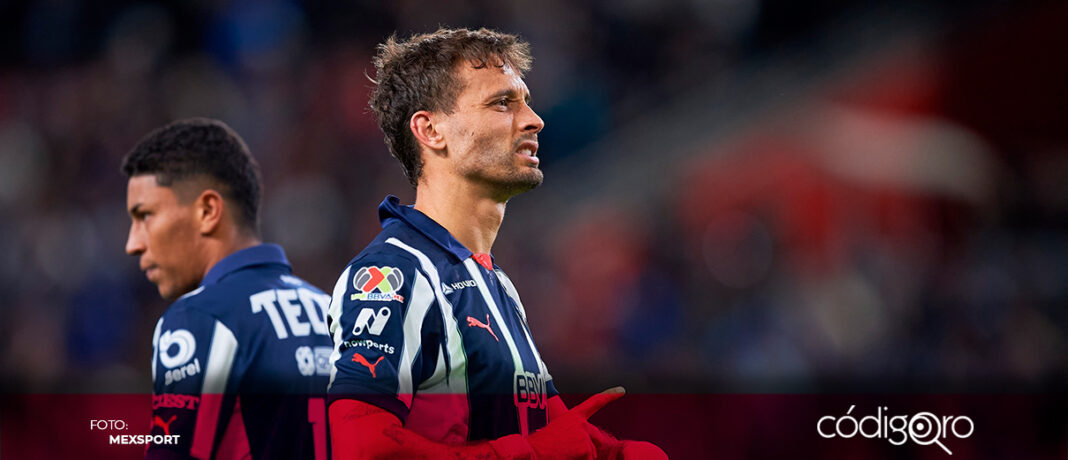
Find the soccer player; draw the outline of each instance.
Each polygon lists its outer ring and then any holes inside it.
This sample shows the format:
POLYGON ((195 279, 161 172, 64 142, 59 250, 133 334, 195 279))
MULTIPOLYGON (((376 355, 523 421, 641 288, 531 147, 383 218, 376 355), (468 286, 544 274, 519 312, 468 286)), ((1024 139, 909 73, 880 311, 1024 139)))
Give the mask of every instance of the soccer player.
POLYGON ((330 297, 293 274, 281 246, 259 242, 258 213, 261 187, 258 166, 243 140, 222 121, 197 118, 174 122, 148 134, 124 159, 121 169, 128 178, 127 208, 132 221, 125 252, 139 257, 140 267, 165 299, 176 299, 157 322, 153 336, 152 374, 154 381, 152 434, 178 436, 176 444, 149 444, 146 458, 188 458, 325 459, 327 455, 325 393, 329 372, 328 358, 332 348, 324 317, 330 297))
POLYGON ((337 458, 577 458, 664 457, 663 452, 651 444, 616 440, 586 421, 593 412, 622 394, 622 388, 607 390, 569 411, 561 401, 527 325, 525 311, 513 283, 493 261, 490 252, 510 198, 539 185, 543 178, 539 165, 537 136, 545 124, 530 107, 530 93, 522 78, 531 61, 528 44, 511 35, 485 30, 440 30, 401 41, 391 38, 379 47, 375 61, 377 83, 370 100, 391 153, 401 163, 417 194, 414 206, 401 205, 396 197, 388 196, 378 208, 383 230, 346 268, 335 286, 328 318, 335 345, 328 396, 333 452, 337 458))

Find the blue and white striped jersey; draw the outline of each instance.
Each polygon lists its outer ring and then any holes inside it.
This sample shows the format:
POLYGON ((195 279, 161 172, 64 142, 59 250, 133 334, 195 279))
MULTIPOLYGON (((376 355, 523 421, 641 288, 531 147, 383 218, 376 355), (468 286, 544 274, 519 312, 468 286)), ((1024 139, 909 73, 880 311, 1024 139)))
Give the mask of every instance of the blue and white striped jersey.
POLYGON ((255 459, 327 459, 325 393, 329 372, 329 356, 332 349, 324 316, 330 296, 293 275, 281 246, 265 244, 237 251, 221 260, 209 270, 199 287, 178 299, 157 322, 153 338, 152 371, 154 382, 152 435, 178 435, 177 444, 151 444, 146 457, 245 458, 247 452, 255 459))
POLYGON ((547 424, 547 399, 558 394, 534 344, 519 297, 510 279, 497 267, 483 265, 443 227, 410 206, 401 206, 396 197, 388 196, 378 208, 383 230, 345 269, 334 288, 328 320, 334 344, 328 400, 351 398, 370 403, 396 414, 408 428, 432 440, 451 444, 495 438, 511 434, 527 434, 547 424))

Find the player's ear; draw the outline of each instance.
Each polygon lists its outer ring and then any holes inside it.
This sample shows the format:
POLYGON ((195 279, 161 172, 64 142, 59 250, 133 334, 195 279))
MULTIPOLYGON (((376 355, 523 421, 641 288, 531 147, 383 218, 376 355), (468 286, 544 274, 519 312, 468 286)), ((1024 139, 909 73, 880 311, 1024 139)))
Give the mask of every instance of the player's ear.
POLYGON ((198 230, 202 234, 209 234, 214 232, 219 226, 222 218, 225 205, 223 198, 220 193, 210 188, 205 190, 195 199, 193 204, 194 210, 194 217, 198 230))
POLYGON ((438 118, 433 113, 424 110, 414 113, 410 120, 410 128, 414 136, 419 143, 424 145, 436 152, 444 151, 446 144, 446 140, 444 134, 439 128, 438 123, 438 118))

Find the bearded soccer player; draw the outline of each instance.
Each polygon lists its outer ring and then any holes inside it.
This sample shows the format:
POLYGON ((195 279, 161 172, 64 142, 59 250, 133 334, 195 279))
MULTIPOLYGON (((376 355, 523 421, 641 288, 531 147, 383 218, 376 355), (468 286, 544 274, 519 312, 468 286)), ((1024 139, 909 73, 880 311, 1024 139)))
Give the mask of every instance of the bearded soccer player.
POLYGON ((205 119, 190 119, 175 122, 150 133, 126 156, 121 167, 128 179, 127 208, 132 221, 125 252, 139 257, 140 267, 164 299, 176 299, 157 322, 153 336, 152 374, 154 381, 152 434, 177 436, 175 444, 148 444, 146 458, 183 458, 326 459, 327 451, 324 398, 329 372, 330 341, 324 317, 330 297, 293 274, 281 246, 260 243, 258 224, 260 185, 258 166, 241 137, 220 121, 205 119))
POLYGON ((531 61, 528 44, 511 35, 485 30, 442 30, 401 41, 392 38, 380 45, 375 62, 377 83, 370 100, 392 155, 400 161, 417 194, 414 206, 403 205, 389 195, 378 208, 383 230, 347 267, 334 288, 328 321, 334 340, 329 408, 334 456, 342 458, 663 458, 663 451, 649 443, 616 440, 586 421, 593 412, 623 394, 621 387, 607 391, 570 410, 565 407, 536 348, 515 286, 489 255, 510 198, 541 184, 537 137, 545 124, 529 106, 530 94, 522 78, 531 61))

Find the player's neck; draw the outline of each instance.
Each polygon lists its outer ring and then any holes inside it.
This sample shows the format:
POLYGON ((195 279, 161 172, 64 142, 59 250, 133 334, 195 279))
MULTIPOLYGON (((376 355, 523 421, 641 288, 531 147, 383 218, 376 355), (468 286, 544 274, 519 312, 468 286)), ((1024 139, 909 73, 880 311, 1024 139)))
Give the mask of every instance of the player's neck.
POLYGON ((235 228, 225 230, 227 234, 218 236, 214 236, 206 238, 201 249, 204 259, 204 265, 203 274, 206 278, 208 272, 220 261, 224 258, 236 252, 262 243, 258 237, 248 232, 241 231, 235 228))
POLYGON ((414 207, 444 227, 458 241, 474 253, 490 253, 505 213, 506 202, 490 197, 475 187, 465 184, 432 186, 424 181, 419 184, 414 207))

